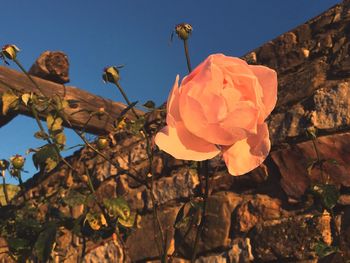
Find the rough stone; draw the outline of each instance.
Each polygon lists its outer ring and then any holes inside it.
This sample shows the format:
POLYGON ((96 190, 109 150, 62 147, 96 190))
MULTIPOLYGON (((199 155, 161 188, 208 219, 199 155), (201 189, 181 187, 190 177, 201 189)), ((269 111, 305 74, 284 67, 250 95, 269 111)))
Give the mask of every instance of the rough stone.
MULTIPOLYGON (((229 192, 220 192, 208 197, 207 203, 206 224, 204 228, 198 244, 198 253, 200 254, 206 251, 210 251, 219 248, 229 248, 231 243, 230 231, 231 227, 231 216, 233 211, 241 201, 242 199, 239 195, 229 192)), ((182 255, 186 258, 190 258, 197 230, 197 227, 200 221, 200 210, 192 216, 184 214, 191 217, 190 223, 184 225, 176 229, 175 242, 176 252, 182 255)))
POLYGON ((277 165, 281 174, 281 186, 288 195, 294 198, 299 199, 312 183, 325 183, 326 178, 329 177, 331 183, 333 183, 337 185, 350 186, 350 176, 349 172, 350 166, 350 133, 345 133, 319 137, 318 136, 316 143, 321 159, 324 160, 322 172, 317 166, 312 169, 311 173, 308 173, 308 168, 310 165, 310 161, 314 160, 317 158, 313 143, 309 141, 292 145, 288 148, 276 151, 271 153, 272 158, 277 165))
MULTIPOLYGON (((160 256, 160 234, 158 228, 155 229, 155 219, 153 218, 153 214, 148 214, 146 215, 142 215, 140 226, 136 231, 132 232, 130 236, 127 238, 126 245, 130 257, 133 262, 150 258, 155 258, 160 256), (135 244, 139 244, 136 247, 135 244)), ((171 244, 174 233, 174 223, 178 212, 180 208, 179 206, 175 207, 167 207, 162 209, 162 213, 159 213, 159 220, 161 224, 164 235, 167 237, 167 248, 171 244)))
POLYGON ((118 243, 114 241, 109 241, 98 247, 90 251, 85 256, 82 262, 85 263, 101 263, 99 262, 108 263, 126 263, 131 262, 130 260, 125 253, 121 245, 118 243))
POLYGON ((236 209, 235 214, 235 225, 234 229, 240 232, 247 232, 251 230, 258 222, 262 222, 266 220, 278 219, 281 215, 281 200, 277 199, 270 198, 269 196, 259 194, 255 196, 244 197, 248 201, 243 201, 243 203, 236 209))
MULTIPOLYGON (((170 177, 161 178, 155 182, 153 189, 153 194, 156 201, 161 205, 173 200, 189 199, 190 197, 194 196, 194 192, 195 188, 199 185, 199 181, 198 176, 196 170, 187 168, 181 168, 181 169, 173 171, 170 177)), ((152 208, 152 202, 147 202, 147 208, 150 209, 152 208)), ((147 200, 151 200, 150 194, 147 190, 147 200)))
POLYGON ((256 260, 264 262, 269 261, 278 260, 285 258, 296 261, 316 258, 315 247, 317 243, 326 241, 323 236, 326 235, 325 232, 330 233, 329 215, 328 213, 319 216, 315 215, 305 215, 270 221, 266 221, 256 226, 254 230, 250 234, 253 254, 256 260))

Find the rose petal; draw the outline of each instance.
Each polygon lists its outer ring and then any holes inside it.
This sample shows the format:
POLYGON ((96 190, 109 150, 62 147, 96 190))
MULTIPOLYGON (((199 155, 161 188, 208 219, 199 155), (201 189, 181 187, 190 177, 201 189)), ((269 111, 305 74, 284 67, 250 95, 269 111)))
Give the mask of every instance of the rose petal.
POLYGON ((227 167, 230 174, 235 175, 241 175, 246 173, 254 169, 260 165, 266 158, 270 150, 271 144, 270 146, 269 134, 267 124, 263 123, 264 124, 258 125, 257 134, 249 136, 247 139, 244 139, 237 142, 230 147, 224 146, 223 149, 223 157, 227 167))
POLYGON ((178 159, 200 161, 213 158, 220 153, 216 146, 205 141, 189 133, 185 128, 182 123, 177 123, 177 127, 165 126, 161 131, 157 133, 154 140, 158 147, 162 150, 168 153, 174 157, 178 159))
POLYGON ((166 121, 168 125, 173 125, 173 122, 179 121, 181 120, 179 112, 179 89, 178 85, 179 79, 179 75, 177 75, 172 90, 169 95, 168 97, 167 104, 167 117, 166 121))
MULTIPOLYGON (((241 101, 236 103, 227 117, 220 125, 229 132, 239 128, 246 131, 250 133, 257 133, 257 122, 259 115, 259 111, 251 101, 241 101)), ((243 138, 238 138, 241 139, 243 138)))
POLYGON ((209 123, 202 107, 202 104, 198 100, 188 96, 180 97, 180 104, 181 106, 180 111, 181 117, 183 121, 186 128, 193 134, 212 144, 226 145, 230 145, 237 140, 236 134, 231 131, 233 130, 227 130, 220 126, 220 123, 209 123))
POLYGON ((277 97, 277 86, 278 84, 277 79, 277 75, 276 71, 264 66, 253 65, 249 65, 250 68, 257 77, 260 84, 262 86, 263 96, 262 100, 265 106, 265 118, 269 115, 275 106, 276 105, 277 97))

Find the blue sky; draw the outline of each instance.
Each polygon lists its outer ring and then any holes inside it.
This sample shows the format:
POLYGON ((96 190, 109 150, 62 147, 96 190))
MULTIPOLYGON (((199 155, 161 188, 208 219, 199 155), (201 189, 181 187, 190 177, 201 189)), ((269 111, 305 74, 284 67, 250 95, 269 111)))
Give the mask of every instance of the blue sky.
MULTIPOLYGON (((333 0, 234 0, 179 0, 175 1, 157 0, 99 0, 52 1, 42 0, 12 0, 2 1, 0 45, 15 44, 22 50, 18 58, 27 69, 44 50, 62 50, 68 55, 70 62, 70 82, 68 84, 116 101, 122 101, 122 97, 113 86, 103 84, 101 77, 103 67, 111 65, 126 64, 121 71, 121 82, 131 101, 145 102, 150 99, 154 100, 158 105, 165 101, 177 73, 182 77, 188 74, 182 44, 177 38, 169 45, 171 32, 176 24, 183 22, 190 23, 194 29, 189 45, 191 58, 194 67, 212 53, 222 53, 232 56, 240 56, 285 32, 292 29, 340 2, 333 0)), ((26 117, 17 117, 14 121, 0 129, 0 159, 9 157, 14 154, 24 154, 27 149, 40 146, 42 142, 34 139, 33 134, 38 130, 33 120, 26 117)), ((31 156, 27 156, 26 170, 30 171, 26 178, 36 172, 31 163, 31 156)), ((77 144, 78 140, 69 132, 69 145, 77 144)), ((16 181, 7 177, 7 181, 15 184, 16 181)))

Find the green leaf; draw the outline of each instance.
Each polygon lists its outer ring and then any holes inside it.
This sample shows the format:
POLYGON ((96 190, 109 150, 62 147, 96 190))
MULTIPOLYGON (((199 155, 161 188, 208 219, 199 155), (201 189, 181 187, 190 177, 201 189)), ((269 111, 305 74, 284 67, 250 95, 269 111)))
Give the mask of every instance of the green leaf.
POLYGON ((322 203, 326 209, 331 209, 336 205, 340 195, 339 191, 336 187, 335 185, 325 184, 317 184, 312 187, 312 192, 319 196, 321 199, 322 203))
POLYGON ((51 114, 52 113, 48 114, 46 119, 48 128, 50 132, 52 132, 62 130, 62 126, 63 120, 58 116, 54 116, 55 115, 51 114))
POLYGON ((321 241, 317 243, 314 248, 316 253, 319 258, 322 258, 334 253, 335 253, 339 250, 338 249, 337 247, 329 246, 321 241))
POLYGON ((18 105, 19 99, 20 98, 11 91, 5 91, 7 92, 3 93, 2 98, 3 110, 2 108, 3 115, 6 115, 9 110, 12 109, 16 108, 18 105))
POLYGON ((135 135, 139 134, 143 127, 144 127, 145 123, 146 120, 145 120, 144 116, 141 116, 139 119, 133 120, 129 123, 128 122, 128 127, 131 133, 133 133, 135 135))
POLYGON ((64 197, 63 201, 68 205, 72 207, 83 204, 85 204, 87 197, 83 194, 74 190, 70 190, 68 194, 64 197))
POLYGON ((33 156, 33 161, 34 165, 37 169, 40 168, 40 170, 45 169, 45 171, 49 172, 50 171, 56 167, 58 163, 60 158, 56 150, 53 145, 49 144, 47 144, 39 149, 33 156))
POLYGON ((113 218, 120 218, 127 221, 130 216, 130 208, 128 204, 123 198, 119 197, 116 198, 106 199, 103 200, 104 205, 106 208, 110 217, 113 218))
POLYGON ((49 222, 45 228, 39 235, 34 245, 34 254, 36 255, 40 262, 48 262, 56 237, 57 227, 58 226, 54 223, 49 222))
POLYGON ((21 253, 21 251, 31 250, 30 249, 30 244, 28 240, 20 238, 10 238, 6 240, 9 246, 10 250, 16 253, 21 253))
POLYGON ((118 217, 118 223, 123 226, 127 228, 130 228, 134 226, 136 218, 136 213, 132 212, 128 218, 124 219, 123 219, 120 217, 118 217))
POLYGON ((86 220, 91 228, 92 229, 96 231, 100 229, 103 226, 107 226, 107 223, 105 218, 103 214, 101 213, 90 213, 90 212, 86 214, 86 219, 85 217, 84 224, 85 224, 86 220))

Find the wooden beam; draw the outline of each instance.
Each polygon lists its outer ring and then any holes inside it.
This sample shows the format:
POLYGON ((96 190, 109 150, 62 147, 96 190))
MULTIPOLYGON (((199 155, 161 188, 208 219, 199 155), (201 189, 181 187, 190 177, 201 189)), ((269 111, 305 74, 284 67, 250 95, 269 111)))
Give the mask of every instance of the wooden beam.
MULTIPOLYGON (((73 109, 69 108, 65 111, 74 129, 82 129, 90 116, 89 112, 98 112, 102 107, 107 114, 100 117, 94 116, 86 126, 86 132, 98 135, 106 134, 114 129, 113 123, 117 119, 121 112, 126 106, 122 103, 109 100, 72 86, 67 86, 42 79, 33 76, 33 78, 47 97, 53 97, 58 95, 63 98, 69 100, 74 100, 78 101, 78 107, 73 109), (72 114, 77 111, 79 113, 72 114)), ((4 66, 0 66, 0 95, 9 89, 7 85, 9 85, 19 91, 26 93, 34 92, 38 93, 37 89, 25 74, 19 72, 4 66)), ((7 123, 18 114, 22 114, 32 117, 30 111, 24 107, 20 107, 19 109, 7 116, 0 115, 0 127, 7 123)), ((130 113, 126 116, 131 119, 134 119, 133 115, 130 113)), ((45 120, 45 117, 42 113, 39 117, 45 120)), ((144 113, 138 110, 138 114, 142 115, 144 113)), ((66 123, 65 127, 70 127, 66 123)))

